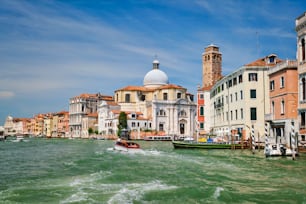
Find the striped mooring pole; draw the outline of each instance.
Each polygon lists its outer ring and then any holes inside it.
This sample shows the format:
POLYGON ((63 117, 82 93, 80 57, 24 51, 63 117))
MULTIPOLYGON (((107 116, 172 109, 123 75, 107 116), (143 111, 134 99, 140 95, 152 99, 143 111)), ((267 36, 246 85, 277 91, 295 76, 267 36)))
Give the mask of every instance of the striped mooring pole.
POLYGON ((267 157, 267 152, 269 147, 268 144, 269 146, 268 133, 268 124, 266 121, 265 126, 265 153, 267 157))
POLYGON ((254 125, 252 125, 251 133, 252 141, 252 153, 255 154, 255 136, 254 125))
POLYGON ((292 156, 292 160, 295 160, 295 153, 296 155, 295 151, 295 147, 296 149, 295 144, 296 146, 295 138, 295 134, 294 123, 292 120, 291 125, 291 144, 292 156))

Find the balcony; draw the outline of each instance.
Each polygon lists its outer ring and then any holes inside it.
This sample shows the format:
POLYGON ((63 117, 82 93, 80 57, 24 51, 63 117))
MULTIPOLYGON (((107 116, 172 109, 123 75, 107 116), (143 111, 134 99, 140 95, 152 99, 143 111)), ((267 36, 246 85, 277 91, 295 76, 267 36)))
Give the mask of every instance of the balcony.
POLYGON ((223 107, 225 105, 222 103, 215 103, 214 107, 215 109, 219 109, 223 107))

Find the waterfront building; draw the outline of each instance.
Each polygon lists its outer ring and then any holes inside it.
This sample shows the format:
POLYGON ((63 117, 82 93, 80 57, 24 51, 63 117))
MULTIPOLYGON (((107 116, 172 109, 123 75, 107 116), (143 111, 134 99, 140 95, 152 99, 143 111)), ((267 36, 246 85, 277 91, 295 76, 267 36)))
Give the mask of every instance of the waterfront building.
POLYGON ((55 127, 55 123, 54 125, 53 134, 52 132, 53 137, 67 137, 67 136, 69 133, 69 112, 67 111, 60 111, 62 112, 55 113, 53 117, 57 117, 57 128, 55 127))
MULTIPOLYGON (((149 129, 169 135, 180 137, 188 137, 193 136, 195 129, 196 105, 193 101, 193 96, 187 92, 187 89, 181 86, 169 83, 168 77, 166 73, 159 69, 159 60, 153 60, 153 69, 146 74, 143 81, 143 86, 132 86, 130 85, 119 89, 115 91, 115 101, 118 105, 121 111, 129 113, 129 129, 149 129)), ((116 113, 114 112, 109 116, 116 117, 116 113)))
POLYGON ((51 137, 53 123, 53 119, 52 114, 46 114, 44 115, 43 124, 43 135, 49 138, 51 137))
MULTIPOLYGON (((85 93, 86 94, 81 94, 81 95, 70 98, 69 103, 69 133, 70 137, 74 137, 79 138, 88 136, 82 127, 82 119, 88 115, 89 114, 96 113, 98 104, 102 101, 110 101, 114 100, 112 96, 102 95, 99 93, 95 94, 91 94, 85 93)), ((88 127, 88 125, 85 126, 88 127)))
POLYGON ((305 143, 306 139, 305 137, 306 135, 306 13, 305 11, 302 15, 297 18, 295 22, 296 26, 297 38, 297 52, 298 80, 299 78, 298 87, 298 105, 299 137, 299 141, 305 143))
POLYGON ((210 133, 211 126, 210 115, 210 91, 213 86, 216 82, 222 78, 222 53, 218 50, 220 48, 212 44, 205 48, 205 50, 202 54, 202 87, 199 87, 197 91, 197 117, 199 132, 200 135, 206 135, 210 133))
POLYGON ((269 124, 270 130, 269 134, 273 141, 269 142, 280 144, 290 144, 290 136, 292 129, 291 124, 293 121, 295 125, 295 133, 298 129, 297 121, 298 95, 298 87, 297 60, 286 60, 279 63, 272 67, 268 70, 269 82, 269 87, 270 109, 270 113, 266 115, 265 119, 269 124))
POLYGON ((86 138, 87 140, 90 136, 90 131, 89 131, 91 128, 92 134, 96 132, 98 129, 98 113, 96 112, 92 113, 90 113, 82 117, 82 125, 81 134, 81 138, 86 138))
POLYGON ((269 79, 267 74, 270 67, 274 66, 283 60, 278 59, 276 55, 272 54, 271 55, 264 57, 245 65, 224 77, 214 84, 210 92, 210 119, 213 132, 216 136, 224 137, 228 140, 239 140, 243 139, 245 140, 249 138, 252 126, 254 127, 256 140, 263 140, 264 130, 265 114, 269 113, 270 109, 269 96, 269 79))
POLYGON ((15 133, 13 121, 13 117, 11 116, 7 116, 7 117, 4 124, 4 135, 14 135, 15 133))
POLYGON ((43 128, 44 130, 44 114, 38 114, 34 116, 34 135, 37 136, 46 136, 42 133, 44 133, 43 128))

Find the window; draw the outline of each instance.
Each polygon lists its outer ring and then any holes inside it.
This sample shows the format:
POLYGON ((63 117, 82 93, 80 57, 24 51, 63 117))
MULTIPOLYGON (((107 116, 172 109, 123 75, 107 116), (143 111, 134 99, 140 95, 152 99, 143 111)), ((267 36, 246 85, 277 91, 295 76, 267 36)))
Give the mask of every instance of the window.
POLYGON ((243 98, 243 91, 241 89, 240 94, 241 101, 243 98))
POLYGON ((256 108, 250 108, 250 114, 251 118, 249 119, 253 120, 257 120, 257 112, 256 108))
POLYGON ((163 100, 168 100, 168 97, 167 93, 163 93, 163 100))
POLYGON ((302 99, 303 101, 306 100, 306 87, 305 78, 303 78, 302 81, 302 99))
POLYGON ((181 97, 181 93, 177 93, 177 98, 180 99, 181 97))
POLYGON ((243 81, 242 75, 239 75, 238 79, 239 83, 242 83, 243 81))
POLYGON ((284 86, 284 78, 283 75, 280 79, 280 88, 284 88, 285 84, 284 86))
POLYGON ((132 122, 132 127, 135 127, 135 122, 132 122))
POLYGON ((226 120, 229 120, 228 112, 226 112, 226 120))
POLYGON ((186 112, 183 110, 179 112, 179 117, 186 117, 187 113, 186 115, 186 112))
POLYGON ((274 90, 274 80, 270 81, 270 89, 271 91, 274 90))
POLYGON ((200 108, 200 116, 203 116, 204 114, 204 107, 202 105, 200 108))
POLYGON ((230 94, 230 102, 232 102, 232 94, 230 94))
POLYGON ((237 78, 235 78, 237 77, 233 78, 233 85, 236 85, 237 83, 237 78))
POLYGON ((145 101, 146 97, 145 95, 141 95, 141 101, 145 101))
POLYGON ((230 113, 231 120, 233 120, 233 112, 231 110, 230 113))
POLYGON ((202 121, 200 124, 200 129, 204 129, 204 123, 202 121))
POLYGON ((305 61, 305 39, 303 39, 301 40, 301 44, 302 48, 301 46, 302 51, 301 49, 302 53, 302 61, 305 61))
POLYGON ((285 103, 284 99, 282 99, 281 104, 281 114, 283 115, 285 112, 285 103))
POLYGON ((251 89, 250 92, 250 98, 256 98, 256 89, 251 89))
POLYGON ((236 91, 235 93, 235 99, 237 102, 238 99, 238 95, 236 91))
POLYGON ((240 109, 241 115, 241 119, 243 119, 243 109, 242 108, 240 109))
POLYGON ((164 131, 164 125, 165 124, 161 123, 159 125, 159 131, 164 131))
POLYGON ((272 101, 271 108, 271 112, 273 117, 271 118, 274 118, 274 112, 275 110, 274 101, 272 101))
POLYGON ((257 73, 249 73, 249 81, 257 81, 257 73))
POLYGON ((200 99, 204 99, 204 94, 200 94, 200 99))
POLYGON ((165 111, 161 109, 159 112, 159 116, 166 116, 166 112, 165 111))
POLYGON ((232 87, 232 80, 229 80, 229 87, 232 87))
POLYGON ((301 129, 305 129, 305 125, 306 123, 305 120, 306 122, 305 114, 306 116, 305 112, 301 112, 301 118, 300 125, 301 123, 300 128, 301 129))
POLYGON ((125 102, 129 103, 130 101, 130 94, 125 94, 125 102))
POLYGON ((235 113, 235 118, 237 121, 238 117, 238 110, 236 108, 235 113))

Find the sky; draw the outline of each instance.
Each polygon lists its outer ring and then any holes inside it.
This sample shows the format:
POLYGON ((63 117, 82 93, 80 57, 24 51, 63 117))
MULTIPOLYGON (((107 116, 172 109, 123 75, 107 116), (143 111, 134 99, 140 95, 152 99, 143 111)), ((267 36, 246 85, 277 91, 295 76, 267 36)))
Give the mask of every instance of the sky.
POLYGON ((202 54, 205 48, 211 44, 218 45, 223 58, 222 65, 223 75, 229 74, 242 66, 255 60, 273 53, 282 59, 296 59, 296 42, 295 19, 306 11, 306 3, 302 0, 169 0, 111 0, 1 0, 0 7, 0 125, 4 124, 6 118, 9 114, 15 118, 32 117, 39 113, 57 112, 69 109, 69 99, 83 93, 100 93, 106 95, 114 95, 114 91, 129 85, 141 86, 146 73, 152 69, 152 62, 156 57, 160 63, 160 69, 168 75, 170 83, 183 86, 192 94, 196 94, 197 86, 202 84, 202 54))

